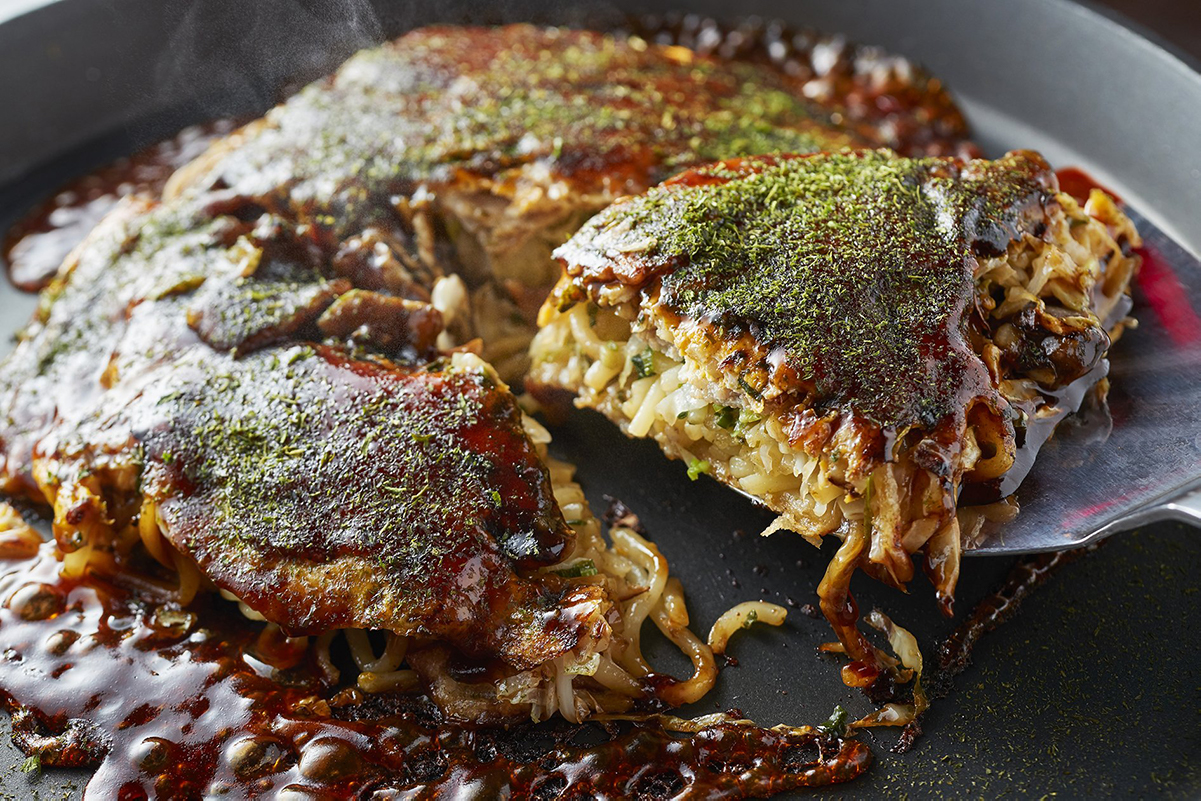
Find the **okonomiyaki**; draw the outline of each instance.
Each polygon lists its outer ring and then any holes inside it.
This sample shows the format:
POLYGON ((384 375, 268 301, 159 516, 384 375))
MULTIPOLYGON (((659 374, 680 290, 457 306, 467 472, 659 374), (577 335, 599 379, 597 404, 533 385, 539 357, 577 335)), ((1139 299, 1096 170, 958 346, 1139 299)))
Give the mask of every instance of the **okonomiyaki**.
POLYGON ((690 165, 741 152, 820 149, 873 141, 871 125, 837 126, 835 112, 805 98, 776 71, 611 35, 518 25, 499 29, 429 28, 362 54, 258 120, 223 137, 169 180, 161 196, 131 199, 108 215, 66 261, 0 374, 0 477, 6 490, 52 507, 56 542, 68 576, 166 571, 179 603, 216 591, 288 639, 310 638, 321 653, 340 632, 361 647, 363 631, 386 632, 384 655, 359 653, 363 687, 387 689, 425 680, 444 711, 473 720, 622 711, 638 700, 685 703, 711 687, 716 670, 710 648, 689 631, 679 588, 658 551, 630 526, 617 526, 609 547, 567 467, 544 460, 545 431, 523 417, 505 383, 523 367, 533 315, 557 277, 550 251, 596 210, 690 165), (639 629, 652 621, 693 660, 694 677, 680 682, 654 679, 638 648, 639 629), (456 682, 442 667, 458 652, 493 666, 473 683, 456 682))
MULTIPOLYGON (((0 492, 52 520, 53 541, 45 544, 9 503, 0 503, 0 557, 18 564, 6 573, 1 697, 15 713, 15 738, 49 764, 102 764, 103 786, 198 794, 287 791, 298 776, 330 793, 424 787, 500 772, 473 724, 640 715, 698 701, 713 685, 728 638, 757 621, 779 626, 786 610, 761 601, 742 602, 718 618, 706 642, 692 633, 681 585, 629 510, 616 506, 604 534, 569 466, 548 456, 548 431, 523 412, 508 384, 524 380, 547 403, 569 394, 686 462, 775 508, 779 527, 845 540, 818 592, 862 683, 886 670, 920 676, 920 652, 906 631, 873 613, 901 661, 873 648, 859 632, 848 578, 857 567, 897 586, 909 581, 919 552, 948 609, 962 544, 995 516, 1040 442, 1086 391, 1104 393, 1107 348, 1123 329, 1137 234, 1111 200, 1098 192, 1082 207, 1058 192, 1050 169, 1033 153, 975 162, 964 121, 940 83, 903 60, 802 36, 785 55, 739 59, 674 44, 670 31, 644 37, 520 26, 423 28, 358 55, 255 121, 229 132, 158 185, 120 202, 68 256, 0 370, 0 492), (648 620, 690 661, 691 677, 659 675, 641 651, 648 620), (400 748, 401 694, 420 692, 455 729, 434 737, 410 707, 400 748), (87 665, 90 698, 46 692, 48 681, 87 665), (192 739, 193 759, 166 759, 183 746, 146 731, 158 715, 192 739), (231 610, 239 625, 205 623, 231 610)), ((576 775, 616 795, 640 793, 645 754, 684 765, 695 786, 745 795, 843 781, 867 769, 867 748, 836 729, 761 729, 719 715, 630 733, 622 770, 576 775)), ((528 761, 489 787, 551 789, 561 777, 528 761)))
MULTIPOLYGON (((425 682, 445 712, 473 720, 614 712, 649 699, 676 705, 700 697, 716 676, 712 650, 689 631, 678 582, 668 576, 664 557, 630 525, 615 526, 608 546, 568 466, 546 459, 546 430, 522 415, 505 383, 521 376, 537 310, 558 277, 550 252, 597 210, 689 166, 733 154, 781 150, 804 151, 894 140, 896 119, 847 121, 841 95, 812 100, 780 70, 623 36, 516 25, 502 28, 427 27, 360 54, 256 121, 227 133, 153 192, 122 202, 68 257, 0 373, 0 488, 53 509, 55 540, 67 576, 150 574, 185 606, 199 594, 218 592, 289 642, 309 641, 322 655, 342 632, 355 647, 361 687, 385 690, 425 682), (650 619, 694 662, 692 680, 651 679, 637 632, 650 619), (455 681, 442 668, 458 653, 492 665, 476 682, 455 681), (367 650, 367 630, 386 633, 382 655, 367 650)), ((916 87, 913 116, 963 123, 941 89, 916 87)), ((954 148, 958 139, 920 136, 914 148, 954 148)), ((870 97, 867 76, 851 75, 848 87, 870 97)))
POLYGON ((1137 232, 1111 199, 1098 189, 1083 206, 1058 190, 1055 175, 1038 154, 1017 151, 995 161, 903 157, 884 149, 740 158, 688 171, 641 195, 613 203, 556 252, 564 273, 541 313, 529 384, 535 394, 552 403, 565 392, 616 422, 628 436, 653 438, 695 478, 703 472, 755 498, 780 515, 770 529, 792 529, 816 544, 831 533, 843 541, 819 588, 823 610, 853 661, 843 675, 858 684, 871 683, 881 673, 876 651, 859 632, 848 582, 857 568, 900 588, 912 578, 916 553, 949 615, 963 544, 978 535, 986 519, 1013 515, 1009 497, 1057 422, 1076 410, 1086 392, 1106 392, 1107 350, 1126 325, 1137 232))

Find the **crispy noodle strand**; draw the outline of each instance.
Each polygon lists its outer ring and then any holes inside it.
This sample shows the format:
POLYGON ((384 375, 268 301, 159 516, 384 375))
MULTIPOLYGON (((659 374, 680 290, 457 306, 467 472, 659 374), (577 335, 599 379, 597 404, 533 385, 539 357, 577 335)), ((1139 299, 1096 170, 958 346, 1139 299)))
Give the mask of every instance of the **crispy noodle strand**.
POLYGON ((759 622, 778 627, 784 624, 788 610, 778 605, 760 601, 747 601, 734 606, 721 615, 713 625, 708 636, 708 645, 715 654, 724 654, 731 636, 739 630, 750 628, 754 623, 759 622))

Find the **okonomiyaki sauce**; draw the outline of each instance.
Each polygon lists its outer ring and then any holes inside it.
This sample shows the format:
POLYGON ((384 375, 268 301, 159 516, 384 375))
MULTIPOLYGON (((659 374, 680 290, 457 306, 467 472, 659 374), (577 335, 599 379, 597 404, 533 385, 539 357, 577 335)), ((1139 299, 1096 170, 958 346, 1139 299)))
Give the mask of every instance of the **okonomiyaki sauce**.
POLYGON ((831 113, 831 123, 861 132, 867 140, 910 156, 933 155, 973 158, 981 154, 970 138, 967 122, 942 83, 905 58, 883 52, 879 48, 855 44, 838 35, 828 35, 775 20, 750 17, 733 25, 697 14, 665 13, 629 17, 624 28, 652 43, 681 46, 718 59, 752 62, 776 68, 799 93, 831 113))
POLYGON ((758 796, 851 780, 868 768, 868 746, 811 729, 769 730, 720 721, 686 735, 669 732, 650 720, 603 732, 596 726, 523 726, 508 730, 449 723, 420 694, 371 696, 331 684, 308 653, 290 653, 287 642, 262 637, 263 624, 247 621, 214 596, 182 610, 154 589, 119 586, 92 575, 80 580, 62 578, 50 543, 33 560, 4 562, 0 598, 0 689, 13 718, 14 742, 45 765, 97 767, 87 794, 122 798, 274 795, 298 798, 446 796, 491 798, 507 792, 538 797, 665 797, 685 793, 714 797, 758 796), (605 735, 599 744, 581 745, 573 741, 586 730, 605 735))
POLYGON ((33 209, 5 233, 0 253, 7 265, 9 280, 24 291, 38 291, 51 280, 68 254, 87 234, 123 197, 133 194, 157 195, 175 170, 202 153, 213 140, 234 130, 234 121, 218 120, 209 123, 188 127, 174 137, 151 146, 131 156, 120 159, 63 187, 56 194, 33 209))

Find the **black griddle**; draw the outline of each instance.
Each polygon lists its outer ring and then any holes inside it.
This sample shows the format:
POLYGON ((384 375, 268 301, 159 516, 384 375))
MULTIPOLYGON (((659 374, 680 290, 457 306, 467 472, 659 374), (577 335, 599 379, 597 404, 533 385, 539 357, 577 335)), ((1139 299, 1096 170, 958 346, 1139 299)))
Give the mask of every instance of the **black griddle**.
MULTIPOLYGON (((847 798, 906 797, 1099 796, 1196 797, 1201 789, 1201 535, 1185 525, 1160 524, 1119 535, 1063 569, 1025 603, 1017 618, 983 639, 951 695, 937 703, 924 722, 925 734, 907 755, 889 753, 896 736, 884 729, 865 734, 878 759, 866 778, 822 793, 847 798)), ((516 21, 606 25, 627 13, 680 9, 684 3, 651 1, 573 7, 517 0, 503 4, 375 2, 339 3, 207 0, 182 5, 134 0, 11 0, 0 16, 0 228, 65 180, 204 118, 265 111, 284 87, 321 75, 358 47, 423 23, 516 21)), ((989 154, 1013 147, 1038 147, 1057 165, 1080 164, 1193 253, 1201 251, 1201 79, 1196 63, 1084 4, 1058 0, 891 0, 717 3, 694 0, 687 9, 720 18, 754 13, 838 32, 913 57, 950 83, 989 154)), ((730 604, 757 597, 791 607, 786 626, 740 632, 730 648, 739 665, 726 668, 714 692, 688 712, 700 714, 736 707, 761 724, 819 722, 839 703, 854 714, 868 711, 868 702, 839 681, 837 660, 816 654, 816 645, 833 637, 825 621, 805 615, 834 544, 819 552, 793 535, 756 536, 771 516, 707 478, 691 483, 678 462, 668 462, 651 442, 625 440, 602 417, 582 411, 554 431, 556 454, 581 464, 579 476, 598 512, 613 495, 635 510, 686 586, 694 627, 702 632, 730 604)), ((917 635, 927 653, 1012 569, 1013 556, 965 559, 954 622, 939 617, 929 584, 917 577, 905 596, 859 575, 853 587, 862 609, 879 606, 917 635)), ((0 785, 9 796, 51 798, 80 796, 88 774, 55 770, 37 778, 17 772, 24 759, 0 737, 0 785)), ((7 332, 26 318, 34 301, 3 288, 0 321, 7 332)), ((657 665, 683 671, 677 655, 650 644, 657 665)))

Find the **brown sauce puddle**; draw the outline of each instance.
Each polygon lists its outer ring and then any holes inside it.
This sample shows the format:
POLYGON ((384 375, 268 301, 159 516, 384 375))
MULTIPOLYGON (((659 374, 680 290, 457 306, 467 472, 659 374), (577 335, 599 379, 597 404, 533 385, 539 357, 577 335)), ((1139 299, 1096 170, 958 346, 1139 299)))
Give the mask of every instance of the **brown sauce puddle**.
POLYGON ((291 669, 276 671, 267 664, 269 644, 259 641, 262 625, 245 620, 224 601, 203 598, 186 611, 148 591, 119 586, 93 575, 78 581, 61 577, 51 544, 32 560, 4 563, 3 605, 0 609, 0 689, 13 718, 14 742, 49 766, 98 767, 87 789, 110 798, 193 797, 211 794, 394 798, 415 794, 495 797, 503 793, 549 797, 605 794, 620 797, 667 797, 684 793, 715 797, 758 796, 851 780, 866 770, 872 755, 865 744, 810 729, 770 730, 723 720, 683 736, 662 728, 653 720, 617 727, 550 725, 492 729, 443 721, 429 701, 418 695, 368 696, 340 690, 323 677, 311 654, 291 669), (587 731, 602 743, 578 744, 572 740, 587 731))

